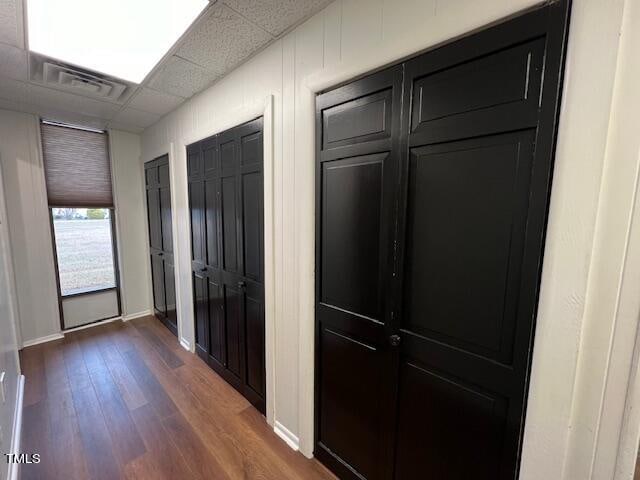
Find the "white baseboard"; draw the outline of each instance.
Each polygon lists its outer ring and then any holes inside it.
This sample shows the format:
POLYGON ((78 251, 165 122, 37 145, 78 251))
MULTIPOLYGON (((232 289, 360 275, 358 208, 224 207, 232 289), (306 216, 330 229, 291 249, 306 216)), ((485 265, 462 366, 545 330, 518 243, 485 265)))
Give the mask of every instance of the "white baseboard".
MULTIPOLYGON (((10 453, 15 454, 20 453, 20 447, 22 427, 23 403, 24 389, 25 379, 24 375, 19 375, 18 380, 13 426, 11 442, 10 453)), ((20 463, 9 463, 7 479, 10 480, 17 480, 19 476, 20 463)))
POLYGON ((182 347, 186 350, 190 352, 192 351, 190 342, 187 340, 183 338, 180 338, 179 342, 182 347))
POLYGON ((152 311, 150 310, 146 310, 144 311, 138 312, 122 316, 122 320, 125 321, 129 321, 135 319, 152 315, 152 311))
POLYGON ((59 339, 64 338, 64 335, 61 333, 56 333, 54 334, 38 338, 31 340, 23 341, 22 348, 40 344, 59 339))
POLYGON ((32 340, 25 341, 22 346, 23 348, 47 342, 59 339, 64 338, 64 334, 80 330, 94 327, 116 321, 121 321, 125 322, 131 320, 151 315, 151 311, 149 310, 144 311, 124 316, 119 316, 111 318, 105 320, 67 329, 62 332, 39 338, 32 340))
POLYGON ((274 423, 274 431, 280 438, 286 442, 289 447, 296 451, 300 450, 299 449, 299 438, 290 431, 276 420, 274 423))
POLYGON ((97 322, 87 324, 72 328, 67 329, 62 332, 30 340, 24 341, 22 344, 22 348, 24 348, 59 339, 64 338, 64 334, 84 329, 91 328, 113 322, 118 321, 126 321, 150 315, 149 310, 144 312, 140 312, 124 317, 118 316, 97 322))

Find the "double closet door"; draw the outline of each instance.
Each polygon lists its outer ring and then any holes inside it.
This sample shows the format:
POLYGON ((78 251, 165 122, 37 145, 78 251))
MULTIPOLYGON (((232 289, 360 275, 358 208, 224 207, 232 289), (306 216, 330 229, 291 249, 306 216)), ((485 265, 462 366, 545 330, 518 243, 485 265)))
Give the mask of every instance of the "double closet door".
POLYGON ((177 323, 173 248, 172 235, 171 193, 168 154, 157 158, 144 164, 149 235, 154 307, 155 315, 177 336, 177 323))
POLYGON ((209 365, 247 398, 261 412, 265 412, 265 371, 263 245, 263 120, 260 118, 188 146, 187 151, 192 249, 192 273, 194 296, 196 351, 209 365))
POLYGON ((517 476, 551 178, 568 8, 566 2, 557 2, 317 97, 316 382, 316 456, 343 479, 512 479, 517 476))

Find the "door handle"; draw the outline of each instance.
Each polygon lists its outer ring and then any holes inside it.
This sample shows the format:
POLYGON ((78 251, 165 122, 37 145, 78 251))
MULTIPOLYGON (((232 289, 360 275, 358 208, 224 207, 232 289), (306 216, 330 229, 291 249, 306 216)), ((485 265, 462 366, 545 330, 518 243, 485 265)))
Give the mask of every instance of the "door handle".
POLYGON ((401 342, 401 338, 399 335, 395 334, 389 337, 389 342, 391 346, 395 347, 399 346, 401 342))
POLYGON ((200 271, 202 272, 206 272, 207 270, 207 268, 205 267, 203 268, 201 268, 200 271))
POLYGON ((161 252, 157 254, 159 255, 157 256, 162 256, 165 254, 161 252))
POLYGON ((238 288, 242 289, 246 288, 246 283, 243 281, 239 281, 237 284, 238 288))

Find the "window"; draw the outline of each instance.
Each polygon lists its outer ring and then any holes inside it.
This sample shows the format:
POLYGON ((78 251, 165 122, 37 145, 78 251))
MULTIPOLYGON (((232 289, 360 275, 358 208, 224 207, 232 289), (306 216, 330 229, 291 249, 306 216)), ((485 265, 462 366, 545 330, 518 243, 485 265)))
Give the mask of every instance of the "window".
POLYGON ((116 278, 114 264, 112 224, 112 210, 107 208, 51 208, 53 224, 61 295, 66 296, 108 289, 116 287, 116 278))
POLYGON ((52 224, 60 293, 62 298, 76 295, 115 289, 117 293, 118 283, 116 252, 114 248, 115 241, 114 212, 111 177, 111 168, 108 150, 108 137, 105 132, 42 121, 41 133, 47 192, 52 224))

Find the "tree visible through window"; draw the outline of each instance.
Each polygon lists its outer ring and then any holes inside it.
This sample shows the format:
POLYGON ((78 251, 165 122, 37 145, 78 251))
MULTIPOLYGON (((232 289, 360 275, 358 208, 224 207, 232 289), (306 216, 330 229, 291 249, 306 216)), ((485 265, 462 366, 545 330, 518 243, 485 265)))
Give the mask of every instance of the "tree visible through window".
POLYGON ((59 277, 62 296, 116 287, 111 224, 111 210, 107 208, 52 208, 53 223, 58 265, 59 277))

